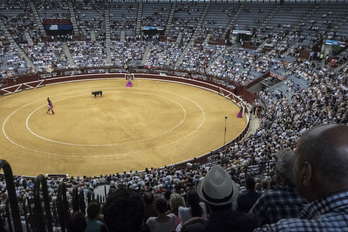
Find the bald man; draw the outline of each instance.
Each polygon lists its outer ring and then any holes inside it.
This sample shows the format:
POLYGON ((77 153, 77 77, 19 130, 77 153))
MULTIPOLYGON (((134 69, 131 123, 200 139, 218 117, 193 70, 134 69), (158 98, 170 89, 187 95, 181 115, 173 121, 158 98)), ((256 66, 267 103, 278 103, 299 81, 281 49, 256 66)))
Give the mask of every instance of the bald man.
POLYGON ((294 169, 296 185, 301 195, 310 202, 300 213, 300 218, 283 219, 273 224, 264 225, 266 226, 256 229, 253 231, 294 231, 298 232, 325 231, 348 231, 348 126, 344 125, 323 125, 312 128, 303 134, 297 145, 294 169))

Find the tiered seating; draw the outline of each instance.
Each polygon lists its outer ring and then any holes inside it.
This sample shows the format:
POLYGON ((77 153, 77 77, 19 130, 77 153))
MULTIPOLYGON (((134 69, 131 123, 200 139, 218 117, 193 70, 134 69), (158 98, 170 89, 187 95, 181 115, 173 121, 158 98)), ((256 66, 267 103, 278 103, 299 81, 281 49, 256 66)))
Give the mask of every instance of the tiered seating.
POLYGON ((20 55, 13 45, 8 46, 0 47, 0 76, 3 78, 8 77, 12 77, 20 75, 24 75, 32 72, 35 70, 30 70, 29 67, 30 67, 20 55))
POLYGON ((48 43, 39 43, 34 46, 30 46, 25 44, 21 44, 21 47, 23 50, 32 61, 39 71, 50 71, 56 69, 64 69, 69 66, 68 60, 66 55, 63 50, 61 42, 52 42, 48 43))
POLYGON ((205 28, 206 33, 200 33, 200 37, 204 38, 210 31, 212 35, 211 41, 212 40, 216 40, 220 38, 221 38, 225 31, 230 19, 234 16, 238 8, 238 4, 234 3, 220 3, 218 4, 211 4, 208 12, 203 24, 204 30, 205 28))
POLYGON ((315 5, 311 4, 303 3, 299 4, 295 3, 285 3, 280 6, 279 9, 269 23, 268 27, 269 26, 273 28, 272 32, 287 31, 291 31, 299 22, 309 11, 315 5))
POLYGON ((160 68, 166 69, 167 68, 174 68, 174 66, 181 54, 183 50, 183 47, 178 44, 174 43, 164 42, 160 42, 157 44, 152 44, 150 50, 149 54, 146 60, 145 65, 149 67, 160 68), (161 48, 166 47, 166 50, 161 48))
POLYGON ((170 3, 148 3, 144 2, 143 4, 142 21, 142 26, 151 26, 162 27, 166 27, 167 22, 170 11, 171 5, 170 3))
POLYGON ((112 41, 111 48, 112 53, 111 56, 112 63, 118 66, 124 67, 122 66, 126 65, 131 66, 136 66, 141 65, 141 62, 144 54, 145 48, 146 47, 144 42, 140 41, 134 42, 128 42, 124 43, 115 41, 112 41))
POLYGON ((187 3, 177 3, 173 21, 172 25, 167 25, 167 27, 171 27, 170 28, 168 36, 176 39, 179 33, 181 32, 183 37, 182 37, 184 42, 186 42, 190 39, 196 28, 198 22, 202 13, 204 7, 204 3, 195 2, 193 3, 185 2, 187 3))
POLYGON ((91 42, 81 41, 77 41, 75 42, 68 42, 68 43, 73 60, 74 60, 75 66, 83 68, 84 67, 97 67, 106 66, 107 64, 107 60, 106 56, 105 47, 103 47, 103 43, 98 41, 91 42))
POLYGON ((67 1, 51 2, 53 1, 45 1, 35 0, 34 3, 37 11, 41 19, 43 19, 50 18, 48 19, 57 18, 70 18, 69 7, 67 1))
POLYGON ((34 15, 29 11, 30 7, 28 1, 20 0, 12 0, 10 1, 2 2, 0 9, 0 14, 3 21, 6 27, 9 31, 14 40, 18 43, 23 43, 27 42, 27 40, 24 33, 26 32, 30 33, 33 39, 39 40, 40 38, 39 30, 35 22, 34 15))
POLYGON ((255 3, 249 4, 245 3, 244 6, 243 11, 240 16, 239 16, 235 22, 235 29, 245 30, 246 29, 248 30, 254 28, 256 29, 260 28, 262 22, 266 21, 265 20, 269 15, 272 11, 274 7, 274 4, 262 3, 255 3))
POLYGON ((83 2, 76 2, 74 5, 75 9, 75 14, 77 18, 78 30, 81 35, 85 38, 89 40, 94 39, 101 40, 105 39, 105 26, 103 12, 104 14, 104 5, 102 4, 97 4, 97 2, 93 1, 92 1, 87 4, 83 2), (92 36, 93 34, 95 38, 91 38, 92 36))
POLYGON ((110 21, 111 39, 119 38, 121 31, 125 30, 125 35, 128 37, 133 37, 134 39, 135 34, 136 22, 138 3, 136 2, 110 2, 109 5, 110 21))

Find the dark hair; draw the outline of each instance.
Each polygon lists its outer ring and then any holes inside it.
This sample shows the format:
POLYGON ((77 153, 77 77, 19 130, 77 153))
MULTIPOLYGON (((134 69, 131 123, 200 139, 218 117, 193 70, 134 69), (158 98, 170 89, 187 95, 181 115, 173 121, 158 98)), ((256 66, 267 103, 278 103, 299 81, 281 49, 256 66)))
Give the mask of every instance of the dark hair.
POLYGON ((75 213, 69 216, 67 223, 67 231, 70 232, 84 232, 87 226, 87 223, 84 214, 81 212, 75 212, 75 213))
POLYGON ((107 228, 109 232, 116 232, 120 231, 125 232, 134 232, 139 231, 143 223, 144 216, 145 210, 145 206, 143 198, 139 193, 134 190, 123 188, 121 188, 110 194, 103 209, 104 216, 104 220, 107 228))
POLYGON ((246 177, 245 186, 247 190, 254 190, 255 188, 255 182, 254 178, 248 177, 247 179, 246 177))
POLYGON ((154 199, 154 197, 152 193, 150 192, 148 192, 144 194, 144 197, 143 197, 146 204, 152 204, 154 199))
POLYGON ((100 212, 100 206, 98 202, 92 202, 88 205, 87 212, 88 218, 92 219, 96 219, 98 216, 100 212))
POLYGON ((160 197, 156 199, 155 207, 158 212, 161 213, 165 213, 167 209, 167 200, 161 197, 160 197))
POLYGON ((188 194, 188 204, 191 208, 191 211, 192 217, 201 217, 203 212, 202 208, 199 204, 200 200, 200 198, 197 192, 195 191, 190 191, 188 194))
POLYGON ((170 190, 166 190, 164 194, 164 198, 168 201, 170 200, 170 197, 172 193, 170 190))

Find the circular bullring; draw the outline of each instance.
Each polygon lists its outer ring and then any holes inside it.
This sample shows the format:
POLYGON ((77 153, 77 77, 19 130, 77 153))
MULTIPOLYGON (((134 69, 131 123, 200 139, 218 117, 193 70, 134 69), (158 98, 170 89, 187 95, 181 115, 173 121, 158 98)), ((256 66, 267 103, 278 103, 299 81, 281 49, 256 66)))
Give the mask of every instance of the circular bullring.
POLYGON ((142 79, 140 74, 133 82, 133 87, 126 87, 127 81, 120 75, 106 75, 107 78, 101 76, 85 75, 86 76, 53 78, 22 86, 35 86, 34 90, 25 91, 0 98, 0 104, 2 128, 2 134, 0 138, 2 146, 2 158, 11 163, 14 174, 37 175, 41 173, 66 173, 73 176, 82 175, 96 175, 135 170, 174 164, 200 156, 218 148, 240 135, 248 125, 246 116, 240 119, 236 117, 241 108, 228 98, 228 92, 210 84, 181 78, 158 77, 142 79), (53 101, 55 115, 47 114, 47 96, 53 101), (90 92, 102 90, 104 95, 95 97, 90 92), (43 89, 35 87, 46 85, 43 89))

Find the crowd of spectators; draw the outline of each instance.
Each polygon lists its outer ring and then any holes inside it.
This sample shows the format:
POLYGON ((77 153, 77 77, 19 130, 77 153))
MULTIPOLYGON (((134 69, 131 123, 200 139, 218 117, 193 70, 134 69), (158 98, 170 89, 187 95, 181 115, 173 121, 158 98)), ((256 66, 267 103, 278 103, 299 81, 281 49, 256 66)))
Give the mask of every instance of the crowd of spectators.
POLYGON ((45 43, 39 43, 35 46, 27 44, 20 44, 21 47, 26 54, 33 63, 39 72, 43 72, 50 71, 57 69, 63 69, 69 67, 67 55, 64 51, 62 46, 62 42, 49 42, 45 43))
POLYGON ((5 79, 3 78, 15 77, 19 75, 24 75, 29 74, 34 72, 27 63, 20 55, 14 45, 9 45, 11 46, 6 46, 0 47, 0 48, 1 71, 0 72, 1 78, 5 79))
MULTIPOLYGON (((292 149, 278 147, 275 162, 270 175, 261 180, 249 175, 244 183, 235 178, 234 171, 225 164, 218 165, 204 164, 193 169, 181 168, 173 166, 159 169, 151 168, 141 172, 132 172, 95 177, 74 177, 58 179, 47 177, 48 193, 52 208, 57 200, 57 187, 62 180, 66 185, 68 205, 72 207, 73 188, 82 189, 86 198, 100 185, 110 185, 106 201, 90 200, 86 212, 71 212, 67 225, 68 231, 83 231, 87 228, 105 232, 105 226, 110 231, 118 231, 117 228, 123 228, 123 231, 134 231, 134 227, 139 227, 136 231, 162 232, 167 231, 215 231, 218 227, 220 231, 229 231, 233 228, 243 231, 271 231, 271 227, 287 227, 283 225, 300 219, 306 232, 310 228, 315 231, 319 223, 311 223, 310 220, 321 220, 318 215, 303 215, 311 208, 316 208, 317 201, 326 201, 321 198, 331 198, 334 194, 340 197, 335 200, 346 199, 346 191, 340 181, 346 179, 346 171, 336 168, 338 160, 343 163, 338 165, 343 168, 347 161, 346 152, 343 148, 346 144, 348 125, 322 124, 305 131, 300 138, 296 157, 292 149), (327 160, 330 154, 334 160, 324 163, 330 168, 311 169, 315 172, 326 172, 325 179, 315 177, 311 170, 309 174, 310 179, 300 171, 303 163, 298 160, 305 157, 310 148, 318 139, 321 143, 322 149, 316 148, 309 161, 305 161, 309 165, 325 165, 320 162, 316 162, 318 151, 321 160, 327 160), (321 186, 329 185, 328 189, 322 188, 315 191, 310 187, 315 180, 321 186), (330 178, 338 174, 341 178, 336 181, 330 178), (334 149, 337 153, 332 153, 325 149, 334 149), (255 188, 255 184, 262 185, 262 187, 255 188), (246 191, 243 185, 246 181, 246 191), (324 136, 330 134, 329 138, 324 136)), ((31 178, 16 175, 14 181, 21 214, 24 215, 23 206, 28 204, 27 198, 32 199, 34 185, 31 178)), ((330 201, 330 211, 320 211, 328 220, 323 219, 323 224, 319 227, 342 229, 341 218, 333 208, 338 207, 346 207, 346 204, 335 204, 330 201)), ((5 215, 5 207, 8 196, 6 192, 6 183, 3 178, 0 182, 1 193, 0 212, 5 215)), ((347 217, 345 212, 340 210, 342 217, 347 217)), ((60 231, 59 227, 55 226, 53 231, 60 231)), ((23 224, 25 229, 25 222, 23 216, 23 224)))
MULTIPOLYGON (((278 154, 281 149, 295 150, 299 139, 305 131, 314 126, 325 124, 348 124, 348 98, 347 75, 333 68, 323 66, 311 59, 307 60, 296 59, 292 62, 285 62, 282 55, 294 44, 307 40, 316 40, 320 34, 305 37, 296 31, 288 37, 290 42, 269 54, 247 49, 223 46, 201 45, 194 45, 185 53, 182 62, 177 66, 181 70, 210 75, 244 85, 257 78, 261 74, 275 66, 283 71, 284 84, 288 86, 291 98, 287 98, 282 95, 275 98, 275 92, 268 88, 259 92, 256 104, 261 106, 262 112, 261 124, 255 134, 223 149, 214 162, 199 165, 194 168, 183 168, 174 166, 157 169, 153 168, 142 171, 118 173, 97 177, 74 177, 62 179, 47 178, 50 201, 55 202, 57 198, 57 189, 60 182, 66 183, 69 203, 71 206, 73 186, 83 190, 86 197, 101 185, 107 184, 110 188, 110 194, 124 188, 132 189, 150 199, 149 207, 156 203, 155 210, 149 211, 148 218, 175 221, 168 226, 172 232, 172 225, 179 230, 188 219, 186 210, 194 216, 207 219, 206 204, 200 204, 201 210, 197 204, 190 201, 192 191, 198 189, 211 166, 219 162, 242 191, 251 167, 257 167, 256 190, 261 196, 266 196, 261 189, 262 184, 266 190, 278 182, 271 179, 278 177, 271 169, 274 165, 277 169, 278 154), (290 74, 309 83, 306 88, 302 88, 289 78, 290 74), (188 206, 190 210, 183 207, 188 206)), ((36 67, 36 69, 31 68, 19 53, 14 45, 4 45, 0 47, 1 73, 2 78, 69 67, 68 54, 64 51, 62 42, 39 42, 27 45, 24 33, 27 30, 31 37, 39 40, 40 35, 28 5, 24 0, 22 6, 8 5, 1 5, 1 9, 18 9, 24 12, 13 17, 3 15, 3 20, 9 23, 7 27, 12 36, 36 67)), ((84 5, 85 1, 76 1, 74 4, 80 32, 88 39, 92 30, 97 31, 97 41, 71 41, 67 43, 75 67, 102 67, 108 65, 105 42, 104 19, 101 5, 90 4, 84 5), (86 19, 83 10, 94 10, 100 16, 86 19)), ((185 47, 181 44, 169 42, 147 42, 130 40, 126 42, 111 41, 111 63, 117 66, 132 65, 136 66, 144 64, 148 68, 174 69, 185 47), (149 50, 145 57, 145 51, 148 46, 149 50)), ((174 31, 182 33, 184 42, 188 42, 194 31, 198 21, 197 17, 174 19, 169 36, 179 36, 174 31)), ((29 177, 15 176, 16 192, 22 214, 25 197, 33 198, 33 179, 29 177)), ((276 34, 262 34, 258 37, 260 45, 264 40, 271 47, 276 47, 285 39, 288 34, 281 32, 276 34)), ((120 27, 135 29, 136 19, 123 16, 124 20, 118 21, 111 18, 111 28, 115 30, 120 27)), ((5 213, 5 203, 8 198, 4 178, 0 182, 0 212, 5 213)), ((143 19, 143 24, 162 25, 164 19, 159 14, 143 19)), ((176 9, 189 15, 194 14, 197 9, 188 4, 176 9)), ((218 38, 224 31, 219 29, 205 31, 218 38)), ((90 221, 99 217, 95 210, 87 214, 90 221)), ((38 9, 49 9, 53 5, 39 4, 38 9)), ((289 54, 298 58, 299 51, 295 50, 289 54)), ((218 213, 221 209, 213 207, 212 212, 218 213)), ((156 232, 154 224, 149 229, 156 232)), ((59 8, 59 4, 55 4, 52 8, 59 8)), ((250 212, 257 212, 254 207, 250 212)), ((135 11, 132 7, 127 11, 135 11)), ((346 57, 341 58, 346 62, 346 57)))

